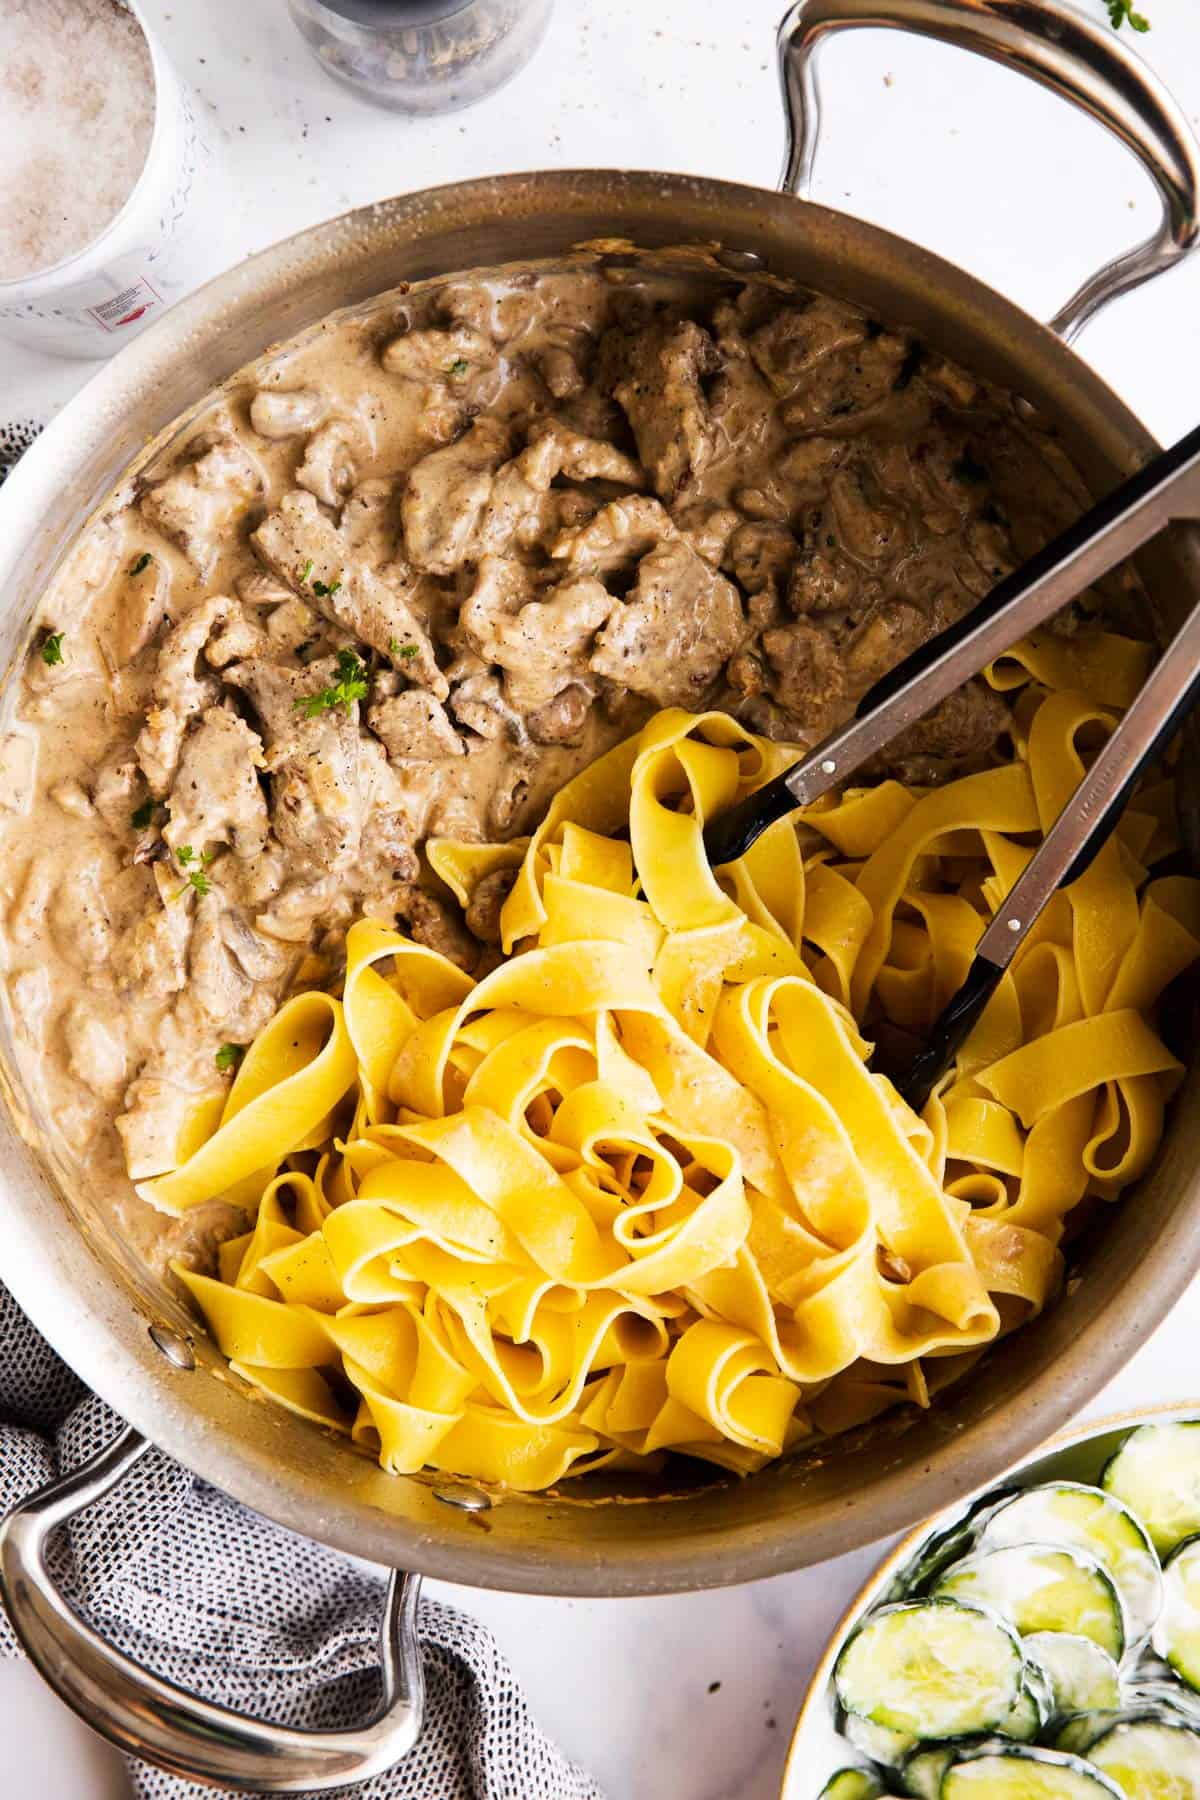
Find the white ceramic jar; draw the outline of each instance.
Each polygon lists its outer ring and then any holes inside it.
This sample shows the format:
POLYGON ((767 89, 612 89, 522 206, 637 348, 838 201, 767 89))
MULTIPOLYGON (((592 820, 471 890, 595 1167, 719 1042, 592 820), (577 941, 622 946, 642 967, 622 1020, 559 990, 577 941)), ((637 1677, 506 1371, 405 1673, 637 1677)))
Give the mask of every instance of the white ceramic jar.
POLYGON ((82 358, 106 358, 165 309, 220 269, 225 211, 216 181, 217 158, 213 133, 146 24, 136 0, 124 1, 147 37, 154 88, 154 121, 146 159, 134 186, 118 212, 90 244, 51 267, 0 283, 0 334, 49 353, 82 358))

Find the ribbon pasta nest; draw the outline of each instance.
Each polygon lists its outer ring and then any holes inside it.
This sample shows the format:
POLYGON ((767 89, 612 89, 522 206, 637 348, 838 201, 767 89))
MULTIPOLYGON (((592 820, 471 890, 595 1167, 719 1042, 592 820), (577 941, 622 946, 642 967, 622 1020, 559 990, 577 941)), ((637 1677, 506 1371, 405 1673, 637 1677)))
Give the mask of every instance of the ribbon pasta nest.
POLYGON ((1147 784, 1087 873, 1055 899, 921 1119, 867 1066, 868 1034, 882 1021, 920 1032, 960 982, 982 929, 1081 774, 1089 740, 1110 728, 1144 671, 1145 648, 1098 632, 1088 642, 1032 641, 989 672, 1016 694, 1013 761, 923 792, 884 780, 773 827, 738 864, 713 872, 703 855, 702 822, 783 768, 795 752, 749 734, 723 713, 666 712, 569 783, 532 839, 497 846, 433 840, 429 864, 464 903, 482 876, 509 867, 516 876, 501 916, 506 958, 479 981, 369 917, 350 928, 341 996, 306 991, 287 1001, 248 1051, 228 1092, 198 1115, 176 1168, 139 1191, 172 1213, 220 1195, 247 1208, 254 1227, 221 1247, 214 1276, 176 1267, 233 1368, 289 1409, 350 1434, 396 1473, 430 1467, 532 1491, 596 1468, 653 1468, 672 1450, 748 1473, 810 1435, 858 1423, 905 1396, 919 1403, 993 1339, 1042 1308, 1061 1279, 1064 1220, 1086 1195, 1112 1199, 1147 1166, 1180 1068, 1151 1022, 1160 990, 1200 953, 1200 882, 1147 872, 1174 844, 1169 781, 1147 784))

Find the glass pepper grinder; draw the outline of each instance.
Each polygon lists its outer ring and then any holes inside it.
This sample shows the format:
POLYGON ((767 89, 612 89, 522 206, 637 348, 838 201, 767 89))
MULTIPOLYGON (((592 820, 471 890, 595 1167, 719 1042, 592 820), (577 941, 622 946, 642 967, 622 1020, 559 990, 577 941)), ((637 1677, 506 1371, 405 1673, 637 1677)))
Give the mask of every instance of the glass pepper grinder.
POLYGON ((379 105, 410 114, 433 114, 468 106, 499 88, 522 68, 534 52, 546 28, 553 0, 288 0, 297 27, 327 72, 357 93, 379 105))

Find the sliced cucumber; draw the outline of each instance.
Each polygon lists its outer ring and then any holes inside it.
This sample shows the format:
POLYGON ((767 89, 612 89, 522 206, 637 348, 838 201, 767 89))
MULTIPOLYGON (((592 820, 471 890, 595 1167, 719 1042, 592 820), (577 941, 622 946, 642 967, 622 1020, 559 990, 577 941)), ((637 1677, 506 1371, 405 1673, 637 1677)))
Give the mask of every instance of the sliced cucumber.
POLYGON ((906 1602, 876 1611, 850 1639, 839 1656, 834 1677, 838 1698, 845 1711, 897 1732, 935 1740, 995 1729, 1009 1714, 1022 1693, 1023 1662, 1020 1646, 1012 1632, 1000 1621, 954 1599, 944 1598, 921 1602, 906 1602))
POLYGON ((1088 1637, 1119 1662, 1125 1639, 1122 1605, 1113 1582, 1094 1557, 1080 1550, 1041 1544, 1030 1544, 985 1550, 959 1564, 941 1577, 933 1593, 990 1609, 1009 1621, 1019 1632, 1066 1631, 1088 1637))
POLYGON ((1010 1712, 997 1728, 998 1733, 1019 1742, 1031 1742, 1035 1740, 1051 1715, 1049 1686, 1039 1672, 1033 1669, 1027 1661, 1020 1695, 1010 1712))
POLYGON ((915 1734, 899 1732, 865 1718, 847 1712, 841 1726, 841 1733, 854 1748, 874 1762, 886 1768, 898 1768, 918 1745, 920 1740, 915 1734))
POLYGON ((1056 1748, 1089 1757, 1093 1745, 1120 1725, 1162 1724, 1196 1732, 1196 1724, 1176 1703, 1174 1689, 1168 1689, 1159 1694, 1150 1694, 1140 1689, 1130 1695, 1123 1707, 1115 1711, 1106 1710, 1079 1714, 1067 1721, 1053 1740, 1056 1748))
POLYGON ((1165 1605, 1154 1636, 1154 1647, 1190 1689, 1200 1691, 1200 1535, 1184 1540, 1171 1554, 1164 1569, 1165 1605))
POLYGON ((885 1791, 877 1776, 870 1772, 857 1768, 846 1768, 835 1773, 821 1790, 819 1800, 878 1800, 885 1791))
POLYGON ((1117 1667, 1111 1656, 1089 1638, 1067 1632, 1037 1632, 1024 1638, 1023 1645, 1027 1661, 1037 1666, 1048 1680, 1051 1696, 1051 1717, 1097 1710, 1116 1710, 1121 1702, 1117 1667))
POLYGON ((1171 1678, 1158 1679, 1139 1668, 1136 1684, 1129 1688, 1126 1703, 1127 1708, 1135 1709, 1141 1714, 1165 1714, 1168 1719, 1176 1717, 1200 1730, 1200 1698, 1188 1688, 1171 1678))
POLYGON ((979 1530, 979 1510, 978 1506, 967 1516, 928 1539, 902 1578, 903 1591, 908 1597, 923 1595, 946 1569, 966 1555, 974 1545, 979 1530))
POLYGON ((1095 1739, 1121 1721, 1122 1715, 1120 1711, 1096 1711, 1078 1714, 1067 1720, 1052 1740, 1057 1750, 1083 1755, 1095 1739))
POLYGON ((1200 1735, 1184 1723, 1145 1719, 1118 1723, 1092 1743, 1087 1752, 1087 1760, 1114 1781, 1129 1800, 1200 1800, 1200 1735))
POLYGON ((901 1772, 900 1783, 905 1795, 912 1796, 916 1800, 939 1800, 944 1774, 961 1752, 954 1745, 922 1746, 906 1761, 901 1772))
POLYGON ((1057 1752, 1027 1747, 990 1745, 967 1753, 947 1769, 942 1781, 939 1800, 1115 1800, 1124 1800, 1121 1791, 1110 1779, 1080 1759, 1057 1752))
POLYGON ((1061 1482, 1031 1488, 1000 1505, 989 1517, 980 1538, 980 1547, 1027 1545, 1034 1542, 1080 1548, 1095 1558, 1111 1577, 1123 1601, 1128 1639, 1135 1644, 1149 1635, 1163 1604, 1162 1578, 1158 1557, 1142 1524, 1118 1497, 1082 1484, 1061 1482))
POLYGON ((1146 1528, 1159 1556, 1165 1556, 1186 1538, 1200 1531, 1200 1420, 1136 1427, 1105 1466, 1101 1478, 1101 1487, 1133 1509, 1146 1528))

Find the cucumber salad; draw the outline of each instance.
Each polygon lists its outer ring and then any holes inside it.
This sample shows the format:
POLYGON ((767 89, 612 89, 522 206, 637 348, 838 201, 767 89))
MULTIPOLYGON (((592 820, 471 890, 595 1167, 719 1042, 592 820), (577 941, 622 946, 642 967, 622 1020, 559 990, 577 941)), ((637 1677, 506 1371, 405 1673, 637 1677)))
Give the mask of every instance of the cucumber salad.
POLYGON ((847 1764, 827 1781, 819 1800, 874 1800, 887 1795, 943 1800, 1200 1800, 1200 1419, 1136 1427, 1120 1444, 1094 1484, 1063 1480, 988 1494, 961 1520, 926 1543, 846 1640, 832 1679, 847 1764))

